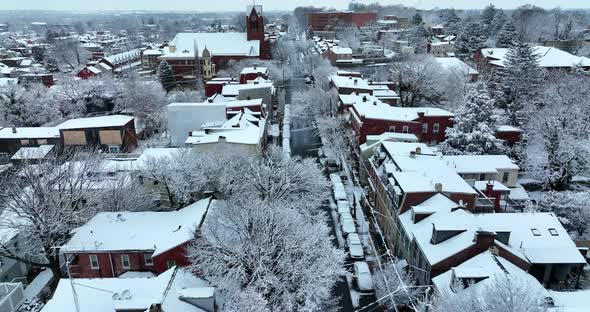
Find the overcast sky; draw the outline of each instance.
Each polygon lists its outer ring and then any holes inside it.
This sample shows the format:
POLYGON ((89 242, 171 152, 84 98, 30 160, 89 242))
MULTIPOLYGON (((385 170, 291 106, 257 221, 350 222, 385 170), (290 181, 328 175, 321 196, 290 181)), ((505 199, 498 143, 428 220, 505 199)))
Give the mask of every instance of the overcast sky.
MULTIPOLYGON (((0 0, 0 10, 28 9, 51 10, 167 10, 180 11, 184 10, 193 11, 239 11, 247 5, 252 3, 252 0, 219 0, 215 1, 205 0, 0 0)), ((490 2, 499 7, 510 9, 528 3, 547 8, 559 6, 563 8, 590 8, 590 0, 531 0, 527 1, 515 0, 493 0, 485 1, 463 0, 407 0, 401 1, 383 0, 379 3, 386 4, 402 3, 405 5, 425 9, 436 7, 452 7, 457 9, 472 8, 480 9, 490 2)), ((256 4, 262 4, 265 10, 291 10, 297 6, 310 5, 332 7, 339 9, 345 9, 350 0, 256 0, 256 4)), ((376 0, 356 1, 367 4, 376 0)))

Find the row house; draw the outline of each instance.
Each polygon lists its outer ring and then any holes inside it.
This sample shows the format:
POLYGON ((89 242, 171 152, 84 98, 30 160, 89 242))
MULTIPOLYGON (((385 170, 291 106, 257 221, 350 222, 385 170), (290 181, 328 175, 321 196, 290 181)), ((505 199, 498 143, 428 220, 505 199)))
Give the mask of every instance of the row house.
MULTIPOLYGON (((415 275, 419 284, 424 285, 430 284, 433 279, 486 252, 490 252, 533 276, 539 283, 548 288, 565 288, 566 281, 577 277, 586 263, 584 258, 556 216, 550 213, 494 213, 474 214, 442 194, 436 194, 422 203, 417 204, 397 217, 400 231, 396 247, 397 255, 407 260, 409 264, 417 268, 415 275)), ((464 276, 469 279, 477 276, 464 276)))
POLYGON ((212 78, 212 79, 205 82, 205 96, 210 97, 211 97, 217 94, 221 94, 224 86, 228 84, 239 84, 239 80, 238 82, 235 78, 212 78))
POLYGON ((141 62, 142 52, 140 49, 134 49, 132 50, 123 52, 107 56, 98 61, 98 62, 106 65, 112 69, 112 74, 119 74, 141 66, 141 62))
POLYGON ((492 203, 465 181, 450 168, 426 145, 422 143, 409 143, 384 141, 374 152, 374 156, 369 159, 369 166, 365 169, 368 173, 368 199, 379 213, 377 220, 385 236, 384 240, 388 245, 393 246, 398 234, 397 226, 394 221, 397 215, 408 210, 413 206, 436 194, 443 194, 470 209, 482 209, 482 198, 487 200, 483 202, 492 208, 492 203))
POLYGON ((333 75, 329 77, 330 87, 335 88, 339 95, 356 93, 359 94, 373 94, 373 88, 369 85, 367 81, 361 78, 350 76, 345 76, 333 75))
POLYGON ((138 140, 135 128, 135 121, 134 117, 125 115, 111 115, 109 116, 104 116, 72 119, 56 126, 59 131, 64 148, 93 147, 99 148, 110 153, 128 153, 134 150, 137 146, 138 140))
POLYGON ((307 19, 308 27, 315 31, 320 31, 333 30, 339 26, 349 26, 362 27, 374 24, 377 20, 377 13, 371 12, 312 12, 307 14, 307 19))
POLYGON ((59 148, 62 145, 60 131, 54 127, 5 127, 0 129, 0 158, 7 160, 20 150, 21 148, 28 147, 39 147, 45 145, 53 145, 59 148))
POLYGON ((343 61, 351 61, 353 58, 353 52, 351 48, 345 48, 337 46, 329 47, 329 48, 323 52, 323 57, 324 57, 329 60, 332 65, 335 65, 343 61))
POLYGON ((211 203, 211 199, 206 198, 177 211, 159 212, 103 212, 98 214, 84 225, 74 230, 72 238, 62 247, 61 251, 65 259, 69 260, 71 277, 78 278, 94 278, 117 277, 127 272, 136 271, 160 274, 176 266, 185 266, 189 263, 185 253, 185 249, 202 223, 211 203))
POLYGON ((252 81, 260 77, 265 80, 268 79, 268 68, 254 65, 255 66, 250 67, 246 67, 241 70, 240 75, 240 84, 245 84, 249 82, 247 81, 252 81))
POLYGON ((367 135, 377 135, 387 132, 393 132, 408 133, 416 135, 423 143, 434 145, 439 143, 445 140, 445 132, 447 128, 453 126, 454 113, 439 108, 425 107, 394 107, 377 100, 371 101, 371 97, 363 96, 356 100, 350 109, 351 115, 351 123, 357 137, 359 144, 365 143, 367 135))

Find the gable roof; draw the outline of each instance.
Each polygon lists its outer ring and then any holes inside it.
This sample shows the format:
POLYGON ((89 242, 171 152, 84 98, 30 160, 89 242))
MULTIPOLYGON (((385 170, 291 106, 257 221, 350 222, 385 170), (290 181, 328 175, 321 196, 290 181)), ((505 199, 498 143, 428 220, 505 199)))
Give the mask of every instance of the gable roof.
POLYGON ((43 139, 60 138, 59 128, 55 127, 16 127, 16 134, 11 127, 5 127, 0 129, 0 139, 43 139))
POLYGON ((448 156, 443 156, 442 159, 447 165, 458 173, 462 174, 473 173, 496 173, 500 170, 519 170, 519 167, 510 158, 505 155, 450 155, 448 156))
MULTIPOLYGON (((554 47, 536 46, 533 49, 535 54, 539 56, 539 67, 544 68, 566 68, 579 66, 586 67, 590 66, 590 59, 584 57, 580 57, 554 47)), ((509 50, 506 48, 489 48, 480 50, 483 56, 492 60, 488 63, 501 67, 505 67, 506 56, 509 50)))
POLYGON ((72 238, 61 251, 72 253, 117 251, 153 251, 154 257, 170 249, 180 245, 192 239, 194 230, 200 226, 212 199, 206 198, 177 211, 159 212, 105 212, 99 213, 84 225, 74 230, 72 238))
POLYGON ((171 42, 175 47, 176 51, 171 53, 169 46, 163 49, 163 55, 159 58, 166 59, 182 58, 180 59, 194 58, 195 54, 195 47, 197 47, 199 56, 201 56, 205 48, 210 52, 212 56, 239 56, 258 57, 260 54, 260 44, 259 40, 253 40, 247 41, 247 33, 228 32, 224 33, 178 33, 171 42))

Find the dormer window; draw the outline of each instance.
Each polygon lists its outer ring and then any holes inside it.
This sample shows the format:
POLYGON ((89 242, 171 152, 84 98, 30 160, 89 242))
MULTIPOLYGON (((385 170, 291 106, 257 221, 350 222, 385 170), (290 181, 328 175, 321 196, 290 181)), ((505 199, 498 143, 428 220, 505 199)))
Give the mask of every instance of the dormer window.
POLYGON ((549 228, 548 230, 551 235, 553 236, 557 236, 559 235, 556 229, 554 228, 549 228))
POLYGON ((536 228, 532 228, 531 231, 534 236, 541 236, 541 235, 540 231, 536 228))

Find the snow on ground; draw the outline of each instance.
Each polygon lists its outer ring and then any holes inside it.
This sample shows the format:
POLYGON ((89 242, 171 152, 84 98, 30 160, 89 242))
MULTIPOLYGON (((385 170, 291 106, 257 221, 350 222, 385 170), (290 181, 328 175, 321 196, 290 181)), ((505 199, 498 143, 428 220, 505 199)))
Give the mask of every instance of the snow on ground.
POLYGON ((24 300, 30 301, 37 297, 47 285, 51 282, 53 275, 50 269, 46 269, 40 273, 24 290, 24 300))
POLYGON ((589 311, 589 304, 588 300, 590 297, 590 290, 582 290, 566 292, 558 291, 554 291, 550 290, 551 297, 554 299, 557 311, 564 312, 585 312, 589 311))
POLYGON ((344 249, 345 247, 345 240, 343 237, 340 227, 339 219, 338 214, 336 209, 336 205, 331 197, 330 199, 331 215, 337 240, 338 242, 338 247, 344 249))
POLYGON ((351 299, 353 307, 358 308, 360 304, 359 305, 360 298, 360 294, 354 289, 353 285, 353 281, 352 272, 351 274, 350 272, 346 274, 346 278, 347 282, 350 292, 351 299))

